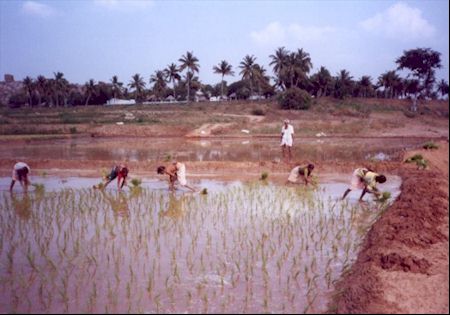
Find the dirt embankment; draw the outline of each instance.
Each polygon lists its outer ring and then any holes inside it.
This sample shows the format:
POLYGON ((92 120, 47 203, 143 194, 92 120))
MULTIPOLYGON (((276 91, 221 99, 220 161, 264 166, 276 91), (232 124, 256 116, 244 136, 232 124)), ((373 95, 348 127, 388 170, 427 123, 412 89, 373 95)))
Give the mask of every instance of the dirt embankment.
POLYGON ((432 164, 430 171, 420 171, 405 166, 399 172, 403 179, 402 194, 373 227, 367 236, 361 252, 352 268, 337 285, 336 294, 330 306, 330 312, 344 313, 449 313, 449 248, 448 239, 449 235, 448 214, 448 144, 442 144, 438 151, 430 152, 421 152, 432 164))

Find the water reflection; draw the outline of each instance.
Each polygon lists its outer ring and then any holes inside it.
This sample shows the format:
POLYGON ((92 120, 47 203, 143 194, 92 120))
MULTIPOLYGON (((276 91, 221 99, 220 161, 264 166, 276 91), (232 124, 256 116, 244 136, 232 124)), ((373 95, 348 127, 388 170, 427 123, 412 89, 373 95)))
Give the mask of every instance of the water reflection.
POLYGON ((185 204, 187 196, 183 195, 179 197, 178 197, 174 194, 170 194, 167 208, 165 211, 163 210, 160 211, 159 214, 160 217, 168 217, 174 219, 178 219, 182 217, 183 217, 185 210, 185 204))
POLYGON ((21 218, 25 220, 28 220, 31 216, 31 207, 32 203, 30 198, 28 194, 26 193, 21 195, 19 198, 16 194, 12 193, 11 195, 11 199, 12 205, 16 214, 21 218))
POLYGON ((103 190, 102 189, 102 194, 106 201, 110 204, 111 208, 115 215, 122 217, 129 217, 130 212, 128 204, 127 195, 123 192, 119 191, 114 194, 115 193, 110 193, 103 190))
MULTIPOLYGON (((268 161, 279 157, 280 153, 278 139, 232 139, 210 140, 160 139, 135 139, 122 138, 118 139, 84 139, 53 142, 31 142, 24 147, 20 145, 11 145, 8 149, 0 152, 0 158, 45 159, 51 157, 55 159, 82 160, 122 160, 127 159, 131 161, 162 160, 168 155, 181 161, 268 161)), ((342 139, 338 138, 330 139, 321 138, 319 144, 315 138, 309 139, 298 138, 293 148, 294 159, 307 159, 319 161, 324 160, 364 160, 381 152, 390 158, 396 159, 398 153, 405 149, 411 149, 420 146, 426 140, 420 139, 405 139, 401 138, 377 139, 342 139)))

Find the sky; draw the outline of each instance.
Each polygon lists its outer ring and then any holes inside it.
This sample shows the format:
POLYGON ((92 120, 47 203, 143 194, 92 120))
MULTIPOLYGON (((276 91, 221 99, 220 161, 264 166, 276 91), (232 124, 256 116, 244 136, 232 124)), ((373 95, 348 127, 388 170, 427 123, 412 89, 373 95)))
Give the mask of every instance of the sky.
POLYGON ((334 76, 342 69, 347 69, 355 80, 369 74, 375 82, 380 74, 396 68, 395 60, 406 50, 417 48, 430 48, 441 53, 443 68, 437 71, 437 79, 449 79, 449 4, 447 0, 396 1, 381 0, 313 1, 192 1, 96 0, 24 1, 2 0, 0 6, 0 81, 5 73, 13 74, 16 80, 21 80, 26 76, 36 77, 40 75, 53 78, 54 72, 63 72, 65 77, 71 82, 83 84, 91 78, 97 81, 109 82, 114 74, 127 85, 135 73, 140 73, 148 84, 150 76, 173 62, 177 64, 180 57, 190 50, 199 60, 200 67, 199 78, 203 83, 212 84, 219 83, 222 78, 211 69, 223 59, 233 66, 235 77, 225 77, 229 83, 240 79, 238 67, 245 55, 251 55, 273 75, 269 57, 279 47, 285 46, 291 52, 301 48, 309 53, 313 64, 312 74, 324 65, 334 76))

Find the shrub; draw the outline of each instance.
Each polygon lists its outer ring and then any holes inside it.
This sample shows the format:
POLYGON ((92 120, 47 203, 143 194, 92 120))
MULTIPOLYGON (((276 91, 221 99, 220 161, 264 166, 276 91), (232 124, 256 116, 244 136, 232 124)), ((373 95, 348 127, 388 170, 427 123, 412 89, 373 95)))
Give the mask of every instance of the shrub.
POLYGON ((265 116, 265 112, 261 109, 253 109, 251 112, 252 115, 261 116, 265 116))
POLYGON ((306 110, 310 108, 311 104, 311 97, 307 91, 297 88, 291 88, 279 94, 278 98, 278 102, 282 109, 291 110, 289 109, 300 110, 306 110))
POLYGON ((415 155, 407 159, 405 162, 408 163, 416 162, 417 161, 422 160, 424 159, 422 155, 420 154, 415 154, 415 155))
POLYGON ((260 180, 267 180, 269 176, 270 175, 266 172, 263 172, 261 175, 260 180))
POLYGON ((404 110, 403 112, 406 117, 409 118, 416 118, 418 116, 417 112, 415 112, 408 110, 404 110))
POLYGON ((427 150, 431 150, 438 149, 439 147, 438 145, 431 141, 427 142, 423 145, 423 148, 427 150))

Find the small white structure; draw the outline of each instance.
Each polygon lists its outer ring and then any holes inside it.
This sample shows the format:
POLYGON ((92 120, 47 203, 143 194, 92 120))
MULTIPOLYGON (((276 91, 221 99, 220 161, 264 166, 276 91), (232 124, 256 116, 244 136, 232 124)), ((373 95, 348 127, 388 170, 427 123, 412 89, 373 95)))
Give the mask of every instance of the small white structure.
POLYGON ((214 96, 210 97, 209 101, 214 102, 220 101, 220 97, 219 97, 214 96))
POLYGON ((206 101, 208 100, 204 93, 200 90, 195 93, 195 102, 199 102, 206 101))
POLYGON ((134 99, 127 100, 121 99, 113 98, 109 100, 108 100, 106 104, 107 105, 135 105, 136 103, 134 99))
POLYGON ((174 96, 170 95, 165 99, 165 101, 170 102, 175 102, 176 100, 174 96))

